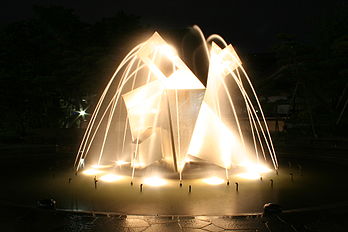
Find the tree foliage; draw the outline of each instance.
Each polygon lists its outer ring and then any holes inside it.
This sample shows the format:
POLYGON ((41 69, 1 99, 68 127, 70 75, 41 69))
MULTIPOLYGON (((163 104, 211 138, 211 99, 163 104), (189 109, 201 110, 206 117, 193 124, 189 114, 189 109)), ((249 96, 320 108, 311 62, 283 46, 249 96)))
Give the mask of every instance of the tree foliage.
POLYGON ((50 7, 34 6, 34 15, 30 19, 9 24, 1 28, 0 33, 0 108, 1 112, 0 119, 0 130, 13 130, 17 133, 24 134, 30 129, 67 126, 67 122, 73 120, 76 115, 71 115, 71 111, 79 108, 83 97, 91 96, 102 87, 95 83, 105 84, 101 79, 106 79, 112 72, 115 66, 124 52, 117 49, 126 39, 143 30, 138 17, 133 16, 120 12, 109 18, 104 19, 94 24, 88 24, 81 21, 72 10, 56 6, 50 7), (61 106, 63 105, 70 109, 70 113, 61 106))

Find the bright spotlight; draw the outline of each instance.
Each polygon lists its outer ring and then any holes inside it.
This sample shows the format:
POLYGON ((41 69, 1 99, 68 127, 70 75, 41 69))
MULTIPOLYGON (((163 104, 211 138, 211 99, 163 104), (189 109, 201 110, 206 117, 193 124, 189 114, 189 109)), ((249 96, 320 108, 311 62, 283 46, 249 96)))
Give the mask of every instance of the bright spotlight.
POLYGON ((111 165, 96 165, 98 164, 90 166, 94 169, 100 169, 112 167, 111 165))
POLYGON ((104 172, 101 170, 91 168, 91 169, 84 170, 82 173, 86 175, 94 175, 99 174, 104 172))
POLYGON ((117 175, 113 174, 108 174, 101 176, 99 179, 104 182, 114 182, 119 180, 122 179, 122 176, 117 175))
POLYGON ((244 162, 245 163, 241 163, 241 166, 245 167, 248 171, 248 172, 255 173, 260 173, 260 174, 264 173, 268 173, 272 171, 272 169, 268 168, 266 165, 258 163, 244 162))
POLYGON ((254 166, 254 170, 259 173, 268 173, 272 171, 272 169, 271 169, 266 166, 261 164, 258 164, 254 166))
POLYGON ((149 177, 144 179, 144 184, 147 185, 153 186, 156 187, 165 185, 167 182, 166 180, 159 177, 149 177))
POLYGON ((205 183, 211 185, 219 185, 225 182, 224 181, 224 180, 218 177, 214 176, 209 178, 203 179, 204 184, 205 183))
POLYGON ((79 116, 83 116, 82 117, 88 114, 86 112, 85 110, 80 110, 79 112, 78 110, 79 116))
POLYGON ((115 162, 117 166, 120 166, 125 165, 130 163, 122 160, 120 160, 115 162))
POLYGON ((245 179, 252 180, 260 179, 261 175, 259 173, 255 172, 247 172, 243 173, 240 173, 235 176, 245 179))

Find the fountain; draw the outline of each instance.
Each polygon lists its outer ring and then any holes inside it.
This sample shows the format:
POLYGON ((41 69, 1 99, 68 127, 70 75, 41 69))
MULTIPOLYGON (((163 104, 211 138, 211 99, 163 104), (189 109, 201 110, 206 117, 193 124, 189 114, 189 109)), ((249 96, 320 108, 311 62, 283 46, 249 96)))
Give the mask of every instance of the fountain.
MULTIPOLYGON (((212 164, 224 170, 227 181, 231 174, 237 172, 239 176, 258 180, 261 174, 271 171, 270 166, 277 171, 278 165, 272 141, 262 109, 252 84, 234 48, 226 43, 220 35, 212 35, 206 39, 198 26, 193 26, 202 39, 209 62, 208 80, 205 87, 201 82, 180 58, 174 47, 170 45, 156 32, 147 40, 130 51, 117 68, 102 94, 91 117, 79 148, 75 163, 76 172, 82 169, 85 175, 99 176, 102 181, 111 182, 119 180, 122 173, 130 176, 132 180, 145 169, 155 164, 165 167, 182 182, 184 169, 189 169, 189 163, 212 164)), ((149 177, 145 180, 149 182, 164 183, 159 177, 149 177)), ((214 184, 222 182, 216 176, 206 180, 214 184)))

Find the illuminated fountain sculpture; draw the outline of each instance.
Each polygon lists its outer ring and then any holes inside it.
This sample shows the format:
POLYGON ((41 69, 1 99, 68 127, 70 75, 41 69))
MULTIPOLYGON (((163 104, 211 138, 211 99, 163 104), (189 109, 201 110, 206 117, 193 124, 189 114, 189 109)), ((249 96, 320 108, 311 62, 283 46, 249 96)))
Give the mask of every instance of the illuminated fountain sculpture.
MULTIPOLYGON (((207 83, 205 87, 180 58, 174 48, 168 44, 158 33, 154 33, 148 40, 135 47, 124 59, 118 67, 102 94, 90 119, 89 124, 82 140, 75 163, 76 171, 86 166, 84 173, 94 175, 98 174, 102 169, 125 165, 129 166, 131 171, 129 175, 133 178, 137 169, 143 169, 156 162, 165 165, 179 175, 180 181, 186 163, 193 160, 203 161, 217 165, 225 169, 227 179, 229 170, 243 168, 250 174, 259 174, 270 170, 266 165, 272 165, 277 170, 278 165, 270 134, 259 102, 254 89, 233 47, 229 45, 218 35, 213 35, 203 42, 209 59, 209 67, 207 83), (220 47, 213 40, 225 46, 220 47)), ((199 28, 195 25, 194 29, 204 38, 199 28)), ((106 174, 105 180, 112 179, 112 174, 106 174)))

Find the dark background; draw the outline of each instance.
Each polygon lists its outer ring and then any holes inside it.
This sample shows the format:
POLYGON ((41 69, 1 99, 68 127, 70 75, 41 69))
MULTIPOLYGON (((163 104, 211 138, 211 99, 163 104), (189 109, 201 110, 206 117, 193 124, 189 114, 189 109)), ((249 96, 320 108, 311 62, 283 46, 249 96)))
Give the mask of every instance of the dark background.
POLYGON ((278 1, 274 0, 264 1, 241 1, 243 0, 210 2, 205 3, 197 1, 124 1, 104 0, 100 1, 92 0, 77 0, 73 1, 63 0, 56 1, 50 0, 14 0, 12 1, 5 1, 0 10, 0 18, 2 23, 7 23, 25 19, 34 15, 32 8, 33 5, 57 5, 72 9, 81 20, 85 22, 92 23, 99 21, 103 18, 114 16, 116 12, 121 11, 141 17, 141 23, 150 25, 158 30, 158 28, 170 28, 174 29, 183 28, 196 24, 203 28, 207 35, 217 33, 223 36, 228 41, 248 51, 256 52, 261 51, 267 51, 273 44, 276 40, 276 34, 280 32, 289 33, 293 33, 304 41, 313 42, 318 35, 318 30, 324 26, 326 20, 333 17, 339 9, 346 5, 342 0, 325 1, 325 0, 312 1, 290 0, 278 1))
POLYGON ((285 130, 276 133, 280 136, 299 136, 309 138, 345 138, 348 121, 348 29, 348 8, 345 1, 302 1, 298 0, 270 1, 247 1, 211 2, 207 3, 184 1, 79 1, 54 1, 14 0, 1 3, 0 11, 0 143, 60 143, 63 137, 71 136, 65 140, 78 142, 75 137, 84 126, 89 117, 80 117, 78 111, 85 108, 90 114, 100 93, 120 61, 130 49, 155 31, 159 31, 163 37, 178 47, 182 57, 199 77, 204 80, 204 72, 196 69, 200 61, 193 59, 196 50, 200 49, 197 37, 190 28, 194 24, 199 25, 206 36, 215 33, 219 34, 235 47, 258 92, 268 118, 276 118, 286 124, 285 130))

